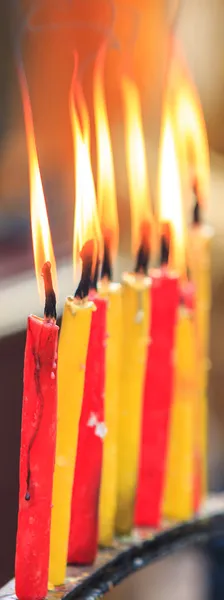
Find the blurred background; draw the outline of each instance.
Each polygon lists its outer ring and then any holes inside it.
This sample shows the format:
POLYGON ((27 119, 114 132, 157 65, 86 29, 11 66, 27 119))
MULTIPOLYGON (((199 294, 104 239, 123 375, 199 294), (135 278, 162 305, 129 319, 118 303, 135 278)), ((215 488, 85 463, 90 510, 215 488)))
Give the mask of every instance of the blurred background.
MULTIPOLYGON (((94 58, 101 43, 110 35, 110 42, 106 66, 106 94, 114 150, 119 216, 121 226, 118 274, 130 253, 130 221, 124 151, 123 121, 119 85, 122 66, 126 64, 134 76, 141 94, 152 196, 156 202, 156 174, 162 94, 169 53, 170 36, 173 29, 181 42, 193 77, 200 95, 206 121, 211 152, 211 194, 205 217, 216 229, 212 250, 212 279, 213 297, 210 352, 212 366, 209 386, 210 419, 209 424, 209 477, 211 490, 220 491, 224 488, 224 411, 223 394, 224 360, 223 356, 224 322, 223 314, 224 292, 224 213, 222 205, 224 193, 224 63, 224 43, 223 39, 224 5, 222 0, 136 0, 41 0, 6 0, 0 3, 0 383, 1 395, 0 418, 0 533, 2 541, 0 551, 0 586, 13 575, 18 485, 18 464, 19 450, 25 315, 39 307, 34 278, 29 209, 28 164, 22 107, 16 67, 22 61, 27 77, 32 107, 39 160, 57 261, 61 271, 61 299, 71 290, 65 285, 73 286, 71 268, 73 212, 74 208, 73 158, 68 106, 68 96, 73 66, 73 50, 77 48, 80 59, 79 71, 92 121, 92 81, 94 58)), ((138 574, 116 593, 118 598, 178 599, 205 600, 208 593, 206 567, 208 558, 191 552, 180 555, 149 568, 145 574, 138 574)), ((92 147, 93 166, 95 169, 94 133, 92 147)))

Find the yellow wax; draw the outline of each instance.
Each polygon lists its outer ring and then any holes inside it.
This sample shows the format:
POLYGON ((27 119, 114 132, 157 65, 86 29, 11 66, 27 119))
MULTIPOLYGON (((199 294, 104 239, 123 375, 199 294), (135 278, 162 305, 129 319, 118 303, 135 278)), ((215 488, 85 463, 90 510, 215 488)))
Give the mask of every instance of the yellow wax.
POLYGON ((121 534, 129 533, 133 525, 134 505, 138 472, 143 392, 149 325, 149 294, 150 278, 144 278, 140 279, 136 276, 127 274, 124 278, 123 283, 122 308, 122 321, 123 329, 121 363, 121 374, 119 408, 118 443, 118 480, 116 526, 116 531, 121 534))
POLYGON ((103 546, 110 546, 113 540, 115 525, 115 520, 117 496, 117 450, 119 391, 121 359, 121 342, 122 320, 122 289, 120 284, 108 283, 101 282, 98 289, 99 294, 108 298, 107 322, 107 328, 106 367, 105 390, 105 421, 107 429, 107 434, 105 437, 103 447, 103 460, 101 482, 99 514, 99 544, 103 546))
POLYGON ((62 585, 65 579, 70 521, 70 510, 78 436, 79 420, 81 411, 85 374, 85 367, 92 313, 95 305, 91 302, 77 306, 74 302, 74 298, 68 297, 65 304, 61 328, 58 352, 58 415, 55 468, 53 484, 53 503, 51 524, 50 547, 49 580, 52 585, 62 585))
POLYGON ((207 492, 207 439, 208 417, 208 412, 207 389, 208 379, 209 357, 208 358, 209 346, 210 312, 211 304, 211 263, 210 250, 212 235, 212 229, 207 226, 200 225, 191 228, 189 232, 189 261, 192 279, 195 285, 196 291, 196 323, 198 339, 199 365, 199 419, 198 428, 199 446, 202 465, 202 493, 204 497, 207 492))
POLYGON ((197 363, 195 324, 190 312, 180 307, 176 331, 175 352, 174 397, 171 412, 170 428, 163 504, 163 515, 168 518, 176 520, 184 520, 192 517, 194 509, 195 443, 195 437, 198 396, 197 363))

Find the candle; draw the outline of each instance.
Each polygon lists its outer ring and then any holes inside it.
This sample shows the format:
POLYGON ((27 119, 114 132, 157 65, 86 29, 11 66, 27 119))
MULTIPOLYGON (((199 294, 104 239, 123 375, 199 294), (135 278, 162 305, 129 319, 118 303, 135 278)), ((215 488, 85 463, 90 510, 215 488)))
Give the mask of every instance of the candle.
POLYGON ((76 304, 73 297, 67 297, 64 307, 58 353, 58 419, 56 453, 56 457, 53 490, 53 503, 51 528, 49 580, 52 585, 59 585, 64 583, 67 560, 68 543, 70 523, 70 511, 75 463, 77 450, 79 422, 81 411, 84 385, 85 367, 93 307, 93 303, 88 301, 83 305, 76 304))
POLYGON ((160 524, 165 473, 170 414, 173 390, 173 367, 174 339, 179 293, 178 278, 177 274, 164 268, 151 271, 151 321, 149 331, 149 344, 147 358, 143 400, 142 423, 142 433, 139 466, 139 470, 135 512, 135 525, 140 526, 151 526, 156 527, 160 524))
POLYGON ((79 253, 83 262, 81 279, 74 298, 68 297, 65 303, 61 331, 58 356, 58 423, 55 472, 54 477, 50 556, 49 581, 56 586, 64 582, 68 550, 70 523, 70 512, 78 443, 79 423, 81 413, 85 379, 85 369, 94 303, 88 300, 88 295, 93 271, 96 263, 98 243, 100 239, 100 232, 95 209, 95 198, 94 185, 88 151, 88 145, 82 135, 75 110, 74 99, 74 77, 70 93, 70 112, 73 137, 75 161, 76 200, 75 211, 73 254, 75 266, 79 253))
POLYGON ((118 533, 126 534, 130 532, 133 524, 135 495, 136 491, 141 433, 142 399, 147 347, 148 343, 150 280, 147 274, 150 246, 152 242, 152 212, 150 204, 150 193, 147 172, 147 165, 139 95, 134 83, 129 77, 125 76, 122 81, 122 92, 124 108, 124 114, 126 153, 130 198, 133 253, 136 259, 135 272, 123 274, 122 313, 123 337, 121 355, 121 374, 119 412, 118 445, 118 482, 116 528, 118 533))
POLYGON ((161 231, 161 256, 160 260, 162 267, 150 273, 152 279, 151 296, 151 321, 149 334, 150 342, 148 349, 144 394, 142 422, 142 434, 135 518, 135 524, 140 525, 158 527, 161 520, 162 506, 166 468, 166 462, 169 434, 170 418, 173 395, 173 373, 174 339, 179 299, 179 272, 183 272, 184 264, 184 228, 183 211, 178 163, 170 115, 165 106, 162 123, 159 164, 158 215, 161 231))
POLYGON ((165 516, 174 519, 188 518, 192 515, 195 478, 196 450, 196 431, 198 400, 197 373, 197 351, 193 304, 194 287, 186 281, 185 268, 186 236, 183 211, 181 181, 177 158, 178 154, 177 150, 174 123, 168 106, 165 104, 161 145, 161 157, 159 177, 162 218, 169 220, 169 211, 173 210, 171 241, 175 242, 171 248, 170 258, 173 264, 179 271, 181 277, 180 300, 175 338, 175 362, 173 402, 171 408, 166 467, 164 486, 164 493, 162 511, 165 516), (171 192, 172 202, 169 205, 167 196, 171 192))
POLYGON ((97 310, 92 314, 92 318, 86 364, 85 381, 82 410, 80 419, 77 456, 73 486, 69 543, 68 552, 68 563, 90 564, 94 561, 97 551, 98 529, 98 509, 101 477, 103 442, 107 431, 104 422, 104 396, 105 362, 106 318, 107 301, 94 294, 92 297, 97 310))
POLYGON ((104 441, 102 473, 100 495, 99 518, 99 543, 103 546, 110 546, 113 541, 115 527, 115 523, 117 500, 117 475, 118 463, 117 448, 118 426, 119 396, 121 357, 122 315, 122 292, 121 285, 117 283, 102 280, 98 287, 99 295, 108 299, 108 305, 106 321, 107 340, 106 353, 105 406, 105 420, 107 428, 107 434, 104 441))
POLYGON ((121 285, 112 281, 113 275, 112 270, 117 250, 119 229, 117 209, 115 179, 112 149, 103 82, 103 73, 106 49, 105 45, 101 49, 96 62, 94 76, 94 108, 97 156, 97 192, 100 222, 104 243, 104 253, 101 274, 101 280, 97 288, 100 296, 108 299, 108 306, 106 320, 107 339, 106 352, 105 406, 105 419, 107 430, 107 434, 104 441, 99 513, 99 542, 103 547, 112 545, 115 526, 116 505, 117 497, 117 446, 118 424, 118 409, 120 372, 121 333, 122 329, 121 316, 122 305, 121 300, 121 285))
POLYGON ((15 583, 17 597, 24 600, 43 599, 47 593, 52 493, 57 415, 57 392, 56 388, 58 327, 55 322, 56 318, 56 299, 51 278, 51 259, 54 282, 56 278, 55 263, 48 220, 38 162, 31 109, 25 76, 21 70, 19 76, 23 101, 29 164, 31 220, 35 266, 39 291, 42 295, 41 270, 44 279, 45 295, 44 319, 31 315, 28 319, 24 366, 24 381, 21 436, 19 504, 15 568, 15 583))
MULTIPOLYGON (((102 465, 103 441, 107 431, 104 421, 105 362, 106 340, 106 327, 107 299, 99 297, 96 291, 96 285, 99 266, 99 256, 98 254, 91 284, 91 298, 94 302, 97 310, 93 313, 92 318, 86 365, 85 381, 83 403, 80 421, 77 459, 73 487, 69 544, 67 561, 80 564, 91 564, 95 558, 97 550, 98 532, 98 512, 102 465)), ((91 167, 89 151, 89 119, 83 95, 79 86, 79 107, 84 119, 83 138, 89 161, 89 171, 91 167)), ((92 179, 92 192, 94 215, 95 221, 99 230, 94 184, 92 179)), ((74 126, 74 135, 76 131, 74 126)))
POLYGON ((32 315, 28 319, 27 334, 24 365, 24 384, 20 460, 20 481, 19 504, 15 572, 17 597, 23 599, 44 598, 47 592, 52 494, 53 475, 55 455, 56 426, 57 412, 56 365, 58 328, 55 322, 55 308, 46 300, 45 319, 41 319, 32 315))
POLYGON ((188 248, 190 272, 195 285, 196 295, 195 310, 196 308, 196 324, 198 340, 199 362, 199 394, 200 398, 199 405, 199 422, 198 433, 201 461, 201 488, 199 497, 195 507, 197 510, 201 501, 207 492, 207 421, 208 417, 207 413, 208 409, 207 391, 209 363, 208 353, 209 343, 209 334, 211 299, 211 278, 210 274, 211 270, 211 263, 210 249, 213 233, 211 228, 201 223, 199 204, 196 203, 197 210, 194 213, 194 222, 189 231, 189 244, 188 248))
POLYGON ((196 422, 198 400, 197 353, 195 330, 195 326, 192 311, 182 304, 179 308, 178 321, 176 334, 174 398, 171 417, 166 479, 163 506, 163 513, 167 518, 177 520, 189 519, 193 516, 194 508, 194 498, 195 470, 197 458, 196 435, 197 420, 196 422))
MULTIPOLYGON (((185 180, 186 188, 190 192, 193 184, 197 198, 194 213, 194 225, 189 229, 188 250, 188 256, 191 273, 196 289, 196 323, 198 343, 199 377, 200 399, 199 403, 200 407, 198 417, 198 433, 201 461, 200 471, 201 489, 195 508, 199 508, 199 501, 205 496, 207 489, 207 401, 206 395, 208 364, 208 341, 209 329, 211 284, 210 279, 210 250, 211 230, 201 224, 199 216, 199 205, 204 206, 208 203, 210 178, 209 157, 209 149, 205 122, 199 96, 180 48, 174 38, 172 48, 172 64, 168 84, 170 100, 179 140, 179 151, 182 155, 182 167, 185 166, 185 180)), ((191 211, 191 201, 189 205, 191 211)))

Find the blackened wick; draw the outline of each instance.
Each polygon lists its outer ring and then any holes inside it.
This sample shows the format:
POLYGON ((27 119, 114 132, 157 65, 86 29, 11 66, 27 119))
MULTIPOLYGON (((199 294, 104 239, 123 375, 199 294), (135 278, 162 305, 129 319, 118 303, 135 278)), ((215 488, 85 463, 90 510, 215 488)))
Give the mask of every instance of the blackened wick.
POLYGON ((55 321, 57 317, 56 312, 56 296, 53 288, 51 272, 51 264, 48 260, 44 265, 42 269, 42 275, 44 280, 45 296, 45 303, 44 314, 47 319, 55 319, 55 321))
POLYGON ((107 278, 110 282, 112 279, 112 273, 111 258, 110 247, 109 243, 105 240, 104 245, 104 253, 102 267, 101 274, 101 278, 107 278))
MULTIPOLYGON (((93 265, 94 249, 94 240, 89 240, 83 247, 80 253, 80 257, 82 261, 82 270, 80 282, 75 292, 74 297, 81 300, 88 297, 89 291, 92 286, 91 280, 92 278, 93 265)), ((95 273, 96 278, 98 274, 98 270, 96 275, 95 273)))

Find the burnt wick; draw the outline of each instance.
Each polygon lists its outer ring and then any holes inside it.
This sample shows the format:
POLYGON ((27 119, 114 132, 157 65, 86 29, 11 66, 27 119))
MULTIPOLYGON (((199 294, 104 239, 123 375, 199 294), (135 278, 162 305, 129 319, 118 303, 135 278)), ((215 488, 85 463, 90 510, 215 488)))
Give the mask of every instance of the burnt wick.
POLYGON ((150 253, 151 231, 151 225, 148 221, 143 221, 140 227, 140 242, 136 258, 136 262, 134 272, 140 274, 147 275, 150 257, 150 253))
POLYGON ((193 211, 193 224, 197 225, 200 224, 201 220, 200 207, 198 200, 196 198, 195 205, 193 211))
POLYGON ((51 319, 56 320, 57 316, 56 311, 56 296, 53 287, 51 272, 51 264, 48 260, 43 266, 42 270, 42 274, 44 282, 45 294, 45 300, 44 315, 46 319, 51 320, 51 319))
POLYGON ((149 262, 150 256, 150 250, 149 245, 141 244, 138 251, 136 259, 136 263, 134 271, 137 273, 147 275, 149 262))
POLYGON ((170 224, 168 223, 163 223, 162 227, 160 243, 160 266, 164 266, 168 265, 170 252, 171 236, 171 231, 170 224))
POLYGON ((167 265, 169 261, 169 243, 165 236, 162 236, 161 239, 161 250, 160 261, 161 265, 167 265))
POLYGON ((88 240, 83 247, 81 253, 80 251, 80 255, 82 262, 82 270, 80 282, 75 292, 74 297, 82 300, 88 297, 89 291, 91 287, 91 281, 93 274, 93 260, 95 247, 94 240, 88 240))
POLYGON ((95 290, 97 290, 97 286, 99 275, 99 270, 100 262, 97 258, 95 268, 93 272, 93 274, 91 274, 91 276, 90 289, 95 290))
POLYGON ((106 278, 110 281, 112 280, 112 273, 111 256, 110 247, 108 242, 106 241, 105 240, 104 247, 104 251, 102 267, 101 272, 101 279, 106 278))
POLYGON ((195 202, 193 210, 192 220, 194 225, 199 225, 201 222, 201 209, 200 204, 198 198, 198 188, 196 180, 193 185, 194 200, 195 202))

